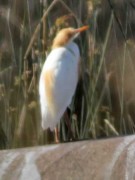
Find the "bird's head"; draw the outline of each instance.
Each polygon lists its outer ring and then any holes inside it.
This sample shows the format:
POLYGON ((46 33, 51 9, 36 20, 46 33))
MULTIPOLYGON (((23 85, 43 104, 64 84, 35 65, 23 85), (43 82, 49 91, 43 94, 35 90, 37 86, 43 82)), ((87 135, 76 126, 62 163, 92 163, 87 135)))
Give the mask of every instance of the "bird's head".
POLYGON ((75 39, 80 33, 88 29, 90 27, 86 26, 81 27, 76 29, 69 27, 70 28, 65 28, 59 31, 55 38, 53 42, 52 48, 55 49, 53 48, 61 47, 66 45, 71 41, 75 39))

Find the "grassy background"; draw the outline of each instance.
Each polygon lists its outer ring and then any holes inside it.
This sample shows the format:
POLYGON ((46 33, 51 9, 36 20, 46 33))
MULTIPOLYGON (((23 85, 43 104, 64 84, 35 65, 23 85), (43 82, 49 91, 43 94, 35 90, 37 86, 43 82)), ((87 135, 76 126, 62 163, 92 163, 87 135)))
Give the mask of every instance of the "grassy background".
MULTIPOLYGON (((42 144, 46 144, 54 142, 53 133, 49 131, 43 132, 40 123, 41 119, 40 114, 38 87, 39 76, 45 59, 50 50, 52 41, 56 32, 63 27, 71 26, 76 27, 88 24, 90 27, 89 31, 83 34, 79 40, 79 44, 81 51, 82 62, 81 66, 82 76, 79 82, 75 96, 71 105, 71 122, 74 135, 77 140, 89 138, 92 139, 129 134, 134 133, 134 91, 134 39, 134 35, 132 31, 132 21, 131 16, 133 16, 131 7, 123 0, 118 3, 113 1, 112 5, 109 0, 59 0, 55 1, 49 0, 44 1, 18 0, 9 2, 4 0, 0 4, 0 86, 0 148, 3 149, 38 145, 42 144)), ((59 126, 60 132, 60 137, 61 141, 68 141, 68 131, 63 120, 59 126)))

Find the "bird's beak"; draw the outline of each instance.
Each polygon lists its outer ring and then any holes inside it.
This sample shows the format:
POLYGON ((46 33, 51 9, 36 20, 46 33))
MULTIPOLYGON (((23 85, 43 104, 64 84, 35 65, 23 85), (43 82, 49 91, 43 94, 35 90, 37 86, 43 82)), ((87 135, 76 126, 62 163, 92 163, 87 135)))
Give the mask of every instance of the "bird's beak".
POLYGON ((87 26, 83 26, 77 29, 76 28, 76 32, 80 33, 81 32, 88 30, 89 26, 85 25, 87 26))
POLYGON ((81 32, 85 31, 90 27, 86 25, 87 26, 82 26, 82 27, 75 29, 74 30, 75 34, 73 38, 74 39, 76 39, 79 35, 81 32))

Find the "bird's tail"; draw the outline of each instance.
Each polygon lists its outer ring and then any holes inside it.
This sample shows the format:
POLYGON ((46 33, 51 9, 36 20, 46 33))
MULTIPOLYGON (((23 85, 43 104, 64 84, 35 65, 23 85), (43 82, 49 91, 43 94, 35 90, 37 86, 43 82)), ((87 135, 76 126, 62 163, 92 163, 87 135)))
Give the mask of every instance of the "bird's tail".
POLYGON ((59 117, 57 113, 57 115, 52 113, 50 112, 52 111, 47 111, 47 108, 45 108, 41 110, 42 117, 42 121, 41 125, 44 130, 48 128, 50 128, 51 131, 53 131, 59 121, 60 117, 60 115, 59 117))

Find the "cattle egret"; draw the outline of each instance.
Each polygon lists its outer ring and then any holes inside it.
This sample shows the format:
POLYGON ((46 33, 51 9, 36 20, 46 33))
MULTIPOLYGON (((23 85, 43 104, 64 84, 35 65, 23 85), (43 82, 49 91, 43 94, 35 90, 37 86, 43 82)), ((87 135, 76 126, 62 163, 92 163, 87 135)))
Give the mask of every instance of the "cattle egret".
POLYGON ((60 119, 64 113, 66 109, 70 104, 76 88, 78 80, 78 72, 80 57, 79 47, 73 41, 80 33, 88 29, 88 26, 84 26, 77 29, 71 28, 71 27, 60 30, 58 34, 56 36, 53 42, 52 49, 45 62, 41 73, 39 84, 40 103, 41 107, 42 123, 42 128, 45 129, 50 128, 50 130, 53 130, 60 121, 60 119))

